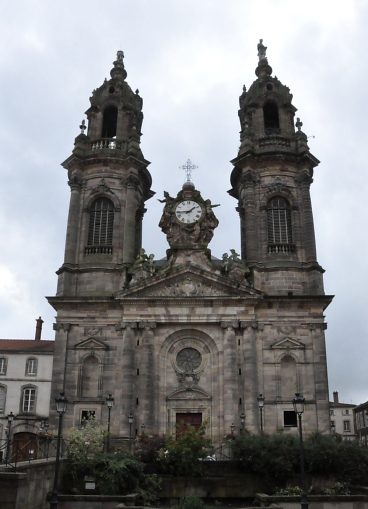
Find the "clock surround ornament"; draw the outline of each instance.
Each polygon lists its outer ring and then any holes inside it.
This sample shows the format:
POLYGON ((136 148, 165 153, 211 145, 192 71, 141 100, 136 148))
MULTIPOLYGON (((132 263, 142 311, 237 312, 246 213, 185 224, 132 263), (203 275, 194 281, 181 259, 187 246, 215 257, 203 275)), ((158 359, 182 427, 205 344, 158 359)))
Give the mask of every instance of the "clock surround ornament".
POLYGON ((164 199, 159 201, 165 205, 159 225, 161 229, 166 235, 171 249, 178 250, 186 249, 195 250, 206 250, 208 245, 212 238, 214 229, 218 226, 218 221, 212 209, 219 205, 212 205, 210 200, 204 200, 201 195, 192 182, 187 180, 175 198, 171 197, 168 192, 164 192, 164 199))

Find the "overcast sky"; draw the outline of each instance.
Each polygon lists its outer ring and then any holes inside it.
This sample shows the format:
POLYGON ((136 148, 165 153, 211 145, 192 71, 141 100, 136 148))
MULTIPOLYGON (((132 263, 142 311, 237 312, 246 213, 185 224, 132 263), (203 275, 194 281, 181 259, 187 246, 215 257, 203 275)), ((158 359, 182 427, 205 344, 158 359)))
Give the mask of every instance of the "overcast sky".
POLYGON ((33 338, 35 319, 40 315, 45 319, 43 338, 53 339, 54 312, 44 298, 56 291, 56 271, 62 263, 69 198, 66 172, 60 165, 70 154, 92 91, 108 76, 118 49, 124 50, 128 82, 134 91, 137 87, 144 102, 142 150, 150 165, 156 196, 146 203, 143 246, 158 258, 163 256, 167 246, 165 237, 157 226, 162 208, 158 200, 166 190, 175 195, 184 181, 183 171, 177 168, 189 157, 199 166, 192 178, 203 196, 222 206, 215 210, 220 222, 210 246, 213 254, 219 257, 231 248, 240 249, 239 224, 235 200, 227 194, 232 166, 229 161, 237 155, 239 142, 238 99, 244 83, 248 88, 255 78, 258 39, 263 38, 274 74, 290 88, 312 152, 322 163, 316 168, 312 192, 319 264, 325 268, 325 290, 336 297, 326 312, 328 326, 327 339, 330 392, 338 390, 342 401, 358 403, 368 400, 367 254, 368 250, 367 206, 368 196, 366 149, 368 142, 367 82, 368 74, 367 55, 368 0, 131 0, 88 1, 54 0, 0 0, 0 233, 0 338, 33 338))

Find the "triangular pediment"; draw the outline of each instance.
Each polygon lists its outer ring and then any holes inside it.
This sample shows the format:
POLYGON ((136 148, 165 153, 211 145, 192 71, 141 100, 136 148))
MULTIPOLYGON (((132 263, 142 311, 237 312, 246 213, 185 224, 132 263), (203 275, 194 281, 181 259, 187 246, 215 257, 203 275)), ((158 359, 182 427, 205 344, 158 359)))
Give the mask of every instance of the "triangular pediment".
POLYGON ((75 349, 96 350, 104 350, 108 349, 108 346, 102 341, 93 337, 90 337, 75 345, 75 349))
POLYGON ((304 349, 305 345, 299 341, 294 338, 288 337, 285 338, 276 342, 272 345, 271 346, 272 349, 304 349))
POLYGON ((118 293, 116 298, 140 298, 163 297, 171 298, 226 297, 248 297, 259 298, 262 294, 249 286, 243 281, 238 281, 229 278, 214 271, 212 272, 198 268, 194 266, 189 266, 168 274, 160 274, 148 277, 141 281, 118 293))
POLYGON ((207 392, 200 388, 195 386, 185 387, 186 388, 181 387, 175 390, 167 396, 167 400, 186 400, 191 399, 198 400, 202 399, 203 400, 207 400, 211 399, 210 395, 207 392))

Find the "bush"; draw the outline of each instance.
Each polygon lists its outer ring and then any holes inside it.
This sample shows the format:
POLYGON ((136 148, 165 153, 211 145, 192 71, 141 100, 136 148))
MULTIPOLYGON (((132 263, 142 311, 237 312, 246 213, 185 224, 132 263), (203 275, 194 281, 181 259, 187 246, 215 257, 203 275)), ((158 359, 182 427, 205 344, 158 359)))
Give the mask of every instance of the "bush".
POLYGON ((279 434, 269 435, 264 434, 258 435, 244 434, 236 438, 233 443, 233 454, 234 458, 239 460, 242 469, 262 477, 267 485, 271 488, 278 486, 282 486, 298 471, 299 465, 299 458, 298 454, 299 448, 297 437, 279 434))
POLYGON ((177 437, 171 436, 167 439, 164 447, 159 450, 158 455, 158 464, 162 473, 178 476, 191 476, 200 474, 202 470, 202 460, 212 453, 212 445, 210 440, 205 437, 205 429, 202 425, 199 430, 189 426, 177 437))
POLYGON ((181 499, 179 502, 178 509, 205 509, 206 507, 202 500, 200 498, 196 497, 188 497, 181 499))
POLYGON ((145 463, 157 463, 159 450, 165 447, 166 440, 164 436, 159 436, 157 435, 151 436, 144 434, 140 435, 136 445, 135 452, 136 455, 139 460, 145 463))

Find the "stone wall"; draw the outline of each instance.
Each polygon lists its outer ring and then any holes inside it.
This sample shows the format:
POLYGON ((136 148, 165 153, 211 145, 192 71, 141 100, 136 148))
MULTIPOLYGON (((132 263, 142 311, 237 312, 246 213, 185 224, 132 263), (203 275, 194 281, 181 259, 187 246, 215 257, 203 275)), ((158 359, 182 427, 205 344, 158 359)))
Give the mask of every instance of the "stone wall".
POLYGON ((49 505, 46 501, 47 493, 52 490, 55 466, 55 460, 35 460, 30 463, 24 462, 17 464, 17 472, 12 472, 9 468, 3 467, 0 471, 0 505, 1 509, 48 509, 49 505))

